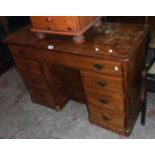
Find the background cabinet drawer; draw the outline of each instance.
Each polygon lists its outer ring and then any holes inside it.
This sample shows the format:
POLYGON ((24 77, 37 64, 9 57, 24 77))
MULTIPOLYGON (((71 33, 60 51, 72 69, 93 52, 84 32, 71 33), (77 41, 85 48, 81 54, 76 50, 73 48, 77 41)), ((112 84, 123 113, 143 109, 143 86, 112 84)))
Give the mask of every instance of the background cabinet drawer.
POLYGON ((33 25, 33 28, 39 29, 60 31, 77 31, 77 28, 74 17, 72 16, 31 16, 31 20, 33 25))
POLYGON ((23 58, 14 57, 15 62, 16 66, 19 70, 33 73, 38 74, 42 74, 39 64, 36 62, 31 60, 21 59, 23 58))
POLYGON ((85 89, 89 89, 93 91, 94 90, 102 93, 103 92, 107 92, 111 94, 115 93, 114 92, 123 94, 123 80, 119 78, 114 78, 101 75, 100 75, 86 72, 82 72, 82 76, 83 82, 85 89))
POLYGON ((36 88, 41 88, 47 90, 48 90, 48 87, 43 77, 39 75, 31 74, 32 73, 29 74, 24 72, 20 72, 20 73, 22 77, 22 78, 26 84, 26 85, 36 88))
POLYGON ((48 16, 50 17, 45 17, 46 21, 47 21, 48 27, 47 29, 52 30, 67 31, 77 31, 77 28, 74 17, 68 16, 58 16, 60 17, 56 16, 48 16))
POLYGON ((98 108, 95 106, 89 105, 88 108, 89 106, 90 117, 90 121, 94 123, 103 127, 107 127, 112 129, 113 127, 115 128, 119 128, 124 129, 125 125, 125 119, 124 121, 125 116, 119 113, 120 112, 114 113, 110 111, 101 109, 102 108, 98 108))
POLYGON ((87 98, 88 104, 96 105, 96 106, 100 108, 107 109, 114 111, 120 111, 122 114, 124 111, 124 99, 122 95, 116 94, 111 95, 109 94, 101 93, 97 93, 92 91, 86 90, 86 93, 85 91, 87 98))

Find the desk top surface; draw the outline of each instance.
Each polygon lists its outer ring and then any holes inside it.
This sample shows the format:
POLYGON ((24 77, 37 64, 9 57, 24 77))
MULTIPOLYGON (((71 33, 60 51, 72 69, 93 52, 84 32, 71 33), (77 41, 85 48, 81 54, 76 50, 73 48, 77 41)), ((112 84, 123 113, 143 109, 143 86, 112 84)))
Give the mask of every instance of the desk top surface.
POLYGON ((74 54, 93 57, 98 58, 106 59, 125 60, 130 58, 134 54, 136 50, 141 44, 143 40, 144 40, 148 33, 148 27, 143 25, 120 24, 113 23, 106 23, 99 29, 98 30, 93 28, 86 32, 85 35, 86 40, 84 44, 78 45, 74 43, 73 44, 72 37, 56 35, 49 35, 46 39, 42 40, 38 40, 34 34, 34 33, 29 30, 31 26, 27 26, 16 32, 4 39, 4 42, 10 44, 16 44, 16 45, 32 47, 44 49, 48 50, 48 45, 52 45, 54 46, 54 50, 52 51, 57 51, 74 54))

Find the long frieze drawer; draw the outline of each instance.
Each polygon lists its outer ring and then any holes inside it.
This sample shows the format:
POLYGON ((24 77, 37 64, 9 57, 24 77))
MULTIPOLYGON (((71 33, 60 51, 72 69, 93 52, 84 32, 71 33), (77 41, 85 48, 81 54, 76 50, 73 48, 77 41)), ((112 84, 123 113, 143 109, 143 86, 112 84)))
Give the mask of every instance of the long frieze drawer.
POLYGON ((48 87, 43 77, 42 76, 29 73, 25 72, 20 72, 21 75, 23 80, 27 86, 31 86, 35 88, 41 88, 47 90, 48 90, 48 87))
POLYGON ((16 66, 19 70, 33 73, 38 74, 42 74, 40 67, 38 63, 38 62, 32 60, 28 60, 17 57, 14 57, 15 62, 16 66))
POLYGON ((88 106, 90 114, 89 118, 91 122, 96 123, 94 124, 99 125, 103 127, 116 128, 116 127, 119 128, 124 129, 125 127, 125 115, 118 113, 120 112, 115 113, 110 111, 101 109, 102 108, 98 108, 95 106, 90 105, 88 106))
POLYGON ((96 106, 100 108, 106 109, 114 111, 118 111, 118 110, 123 113, 124 111, 124 97, 121 95, 117 94, 109 95, 111 94, 102 93, 98 93, 91 91, 88 90, 84 93, 86 93, 86 97, 87 97, 88 104, 91 104, 96 106))
POLYGON ((109 77, 97 74, 85 72, 81 72, 83 82, 85 89, 89 89, 93 91, 102 92, 100 93, 106 92, 110 94, 113 94, 114 92, 118 93, 123 94, 123 80, 120 78, 109 77))
POLYGON ((18 57, 28 59, 32 60, 31 59, 36 61, 43 60, 51 61, 52 58, 49 56, 51 56, 50 52, 52 51, 49 52, 48 50, 44 50, 37 48, 28 47, 22 46, 13 45, 9 45, 9 48, 11 52, 14 57, 18 57))
POLYGON ((24 58, 30 58, 33 54, 32 48, 29 48, 21 46, 9 45, 9 47, 11 51, 11 54, 12 52, 13 56, 16 56, 24 58))
POLYGON ((51 51, 38 49, 34 48, 19 46, 11 46, 10 44, 9 48, 10 48, 13 55, 15 56, 32 59, 36 60, 40 60, 56 62, 58 64, 73 68, 79 69, 92 71, 94 72, 112 76, 122 77, 122 62, 118 61, 103 60, 94 58, 86 58, 82 56, 76 55, 71 55, 64 52, 64 53, 57 51, 53 50, 51 51))
POLYGON ((56 53, 55 56, 53 59, 55 59, 57 63, 71 67, 80 69, 85 70, 94 71, 92 72, 108 75, 113 76, 113 75, 118 77, 122 77, 122 62, 116 61, 104 60, 93 58, 87 58, 80 56, 75 56, 67 54, 61 54, 61 56, 59 57, 56 56, 56 53))

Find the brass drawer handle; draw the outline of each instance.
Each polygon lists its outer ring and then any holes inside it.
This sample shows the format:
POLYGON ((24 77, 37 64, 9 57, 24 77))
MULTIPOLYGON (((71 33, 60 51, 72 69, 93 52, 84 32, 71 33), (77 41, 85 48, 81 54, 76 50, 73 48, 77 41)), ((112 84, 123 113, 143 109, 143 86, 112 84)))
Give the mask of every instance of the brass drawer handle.
POLYGON ((103 65, 99 64, 94 64, 93 66, 95 70, 102 70, 103 69, 103 65))
POLYGON ((108 101, 107 101, 103 99, 99 99, 99 102, 104 105, 108 104, 108 101))
POLYGON ((105 81, 97 81, 97 84, 98 86, 103 88, 107 85, 105 81))
POLYGON ((107 121, 111 121, 111 118, 107 116, 103 115, 102 118, 103 120, 107 121))

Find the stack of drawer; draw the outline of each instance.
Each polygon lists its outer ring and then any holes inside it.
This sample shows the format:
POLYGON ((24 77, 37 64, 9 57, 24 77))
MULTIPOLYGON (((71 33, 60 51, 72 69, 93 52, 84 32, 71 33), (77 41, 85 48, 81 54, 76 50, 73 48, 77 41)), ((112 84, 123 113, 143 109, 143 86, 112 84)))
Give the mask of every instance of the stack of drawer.
POLYGON ((13 58, 15 59, 16 67, 17 67, 19 72, 31 95, 32 99, 32 100, 37 101, 49 102, 50 104, 53 103, 53 99, 51 94, 42 74, 41 68, 40 67, 38 63, 38 62, 31 60, 26 60, 22 58, 17 57, 13 58))
POLYGON ((124 99, 123 79, 122 76, 122 67, 121 62, 116 62, 106 61, 102 60, 101 63, 96 64, 92 67, 97 69, 96 70, 95 72, 82 71, 81 73, 83 81, 87 102, 89 112, 89 116, 90 122, 106 128, 120 132, 123 132, 125 128, 125 124, 124 99), (107 63, 109 63, 112 65, 107 65, 107 63))
POLYGON ((45 62, 37 60, 36 61, 37 57, 36 55, 36 59, 30 58, 29 53, 29 52, 32 53, 34 52, 30 48, 15 46, 10 46, 11 50, 12 51, 16 66, 28 90, 31 95, 32 100, 37 103, 39 103, 52 108, 58 111, 62 109, 64 97, 63 91, 61 88, 61 84, 58 80, 57 74, 56 74, 54 69, 53 68, 53 73, 49 71, 49 69, 52 65, 48 68, 47 65, 44 67, 45 62))

